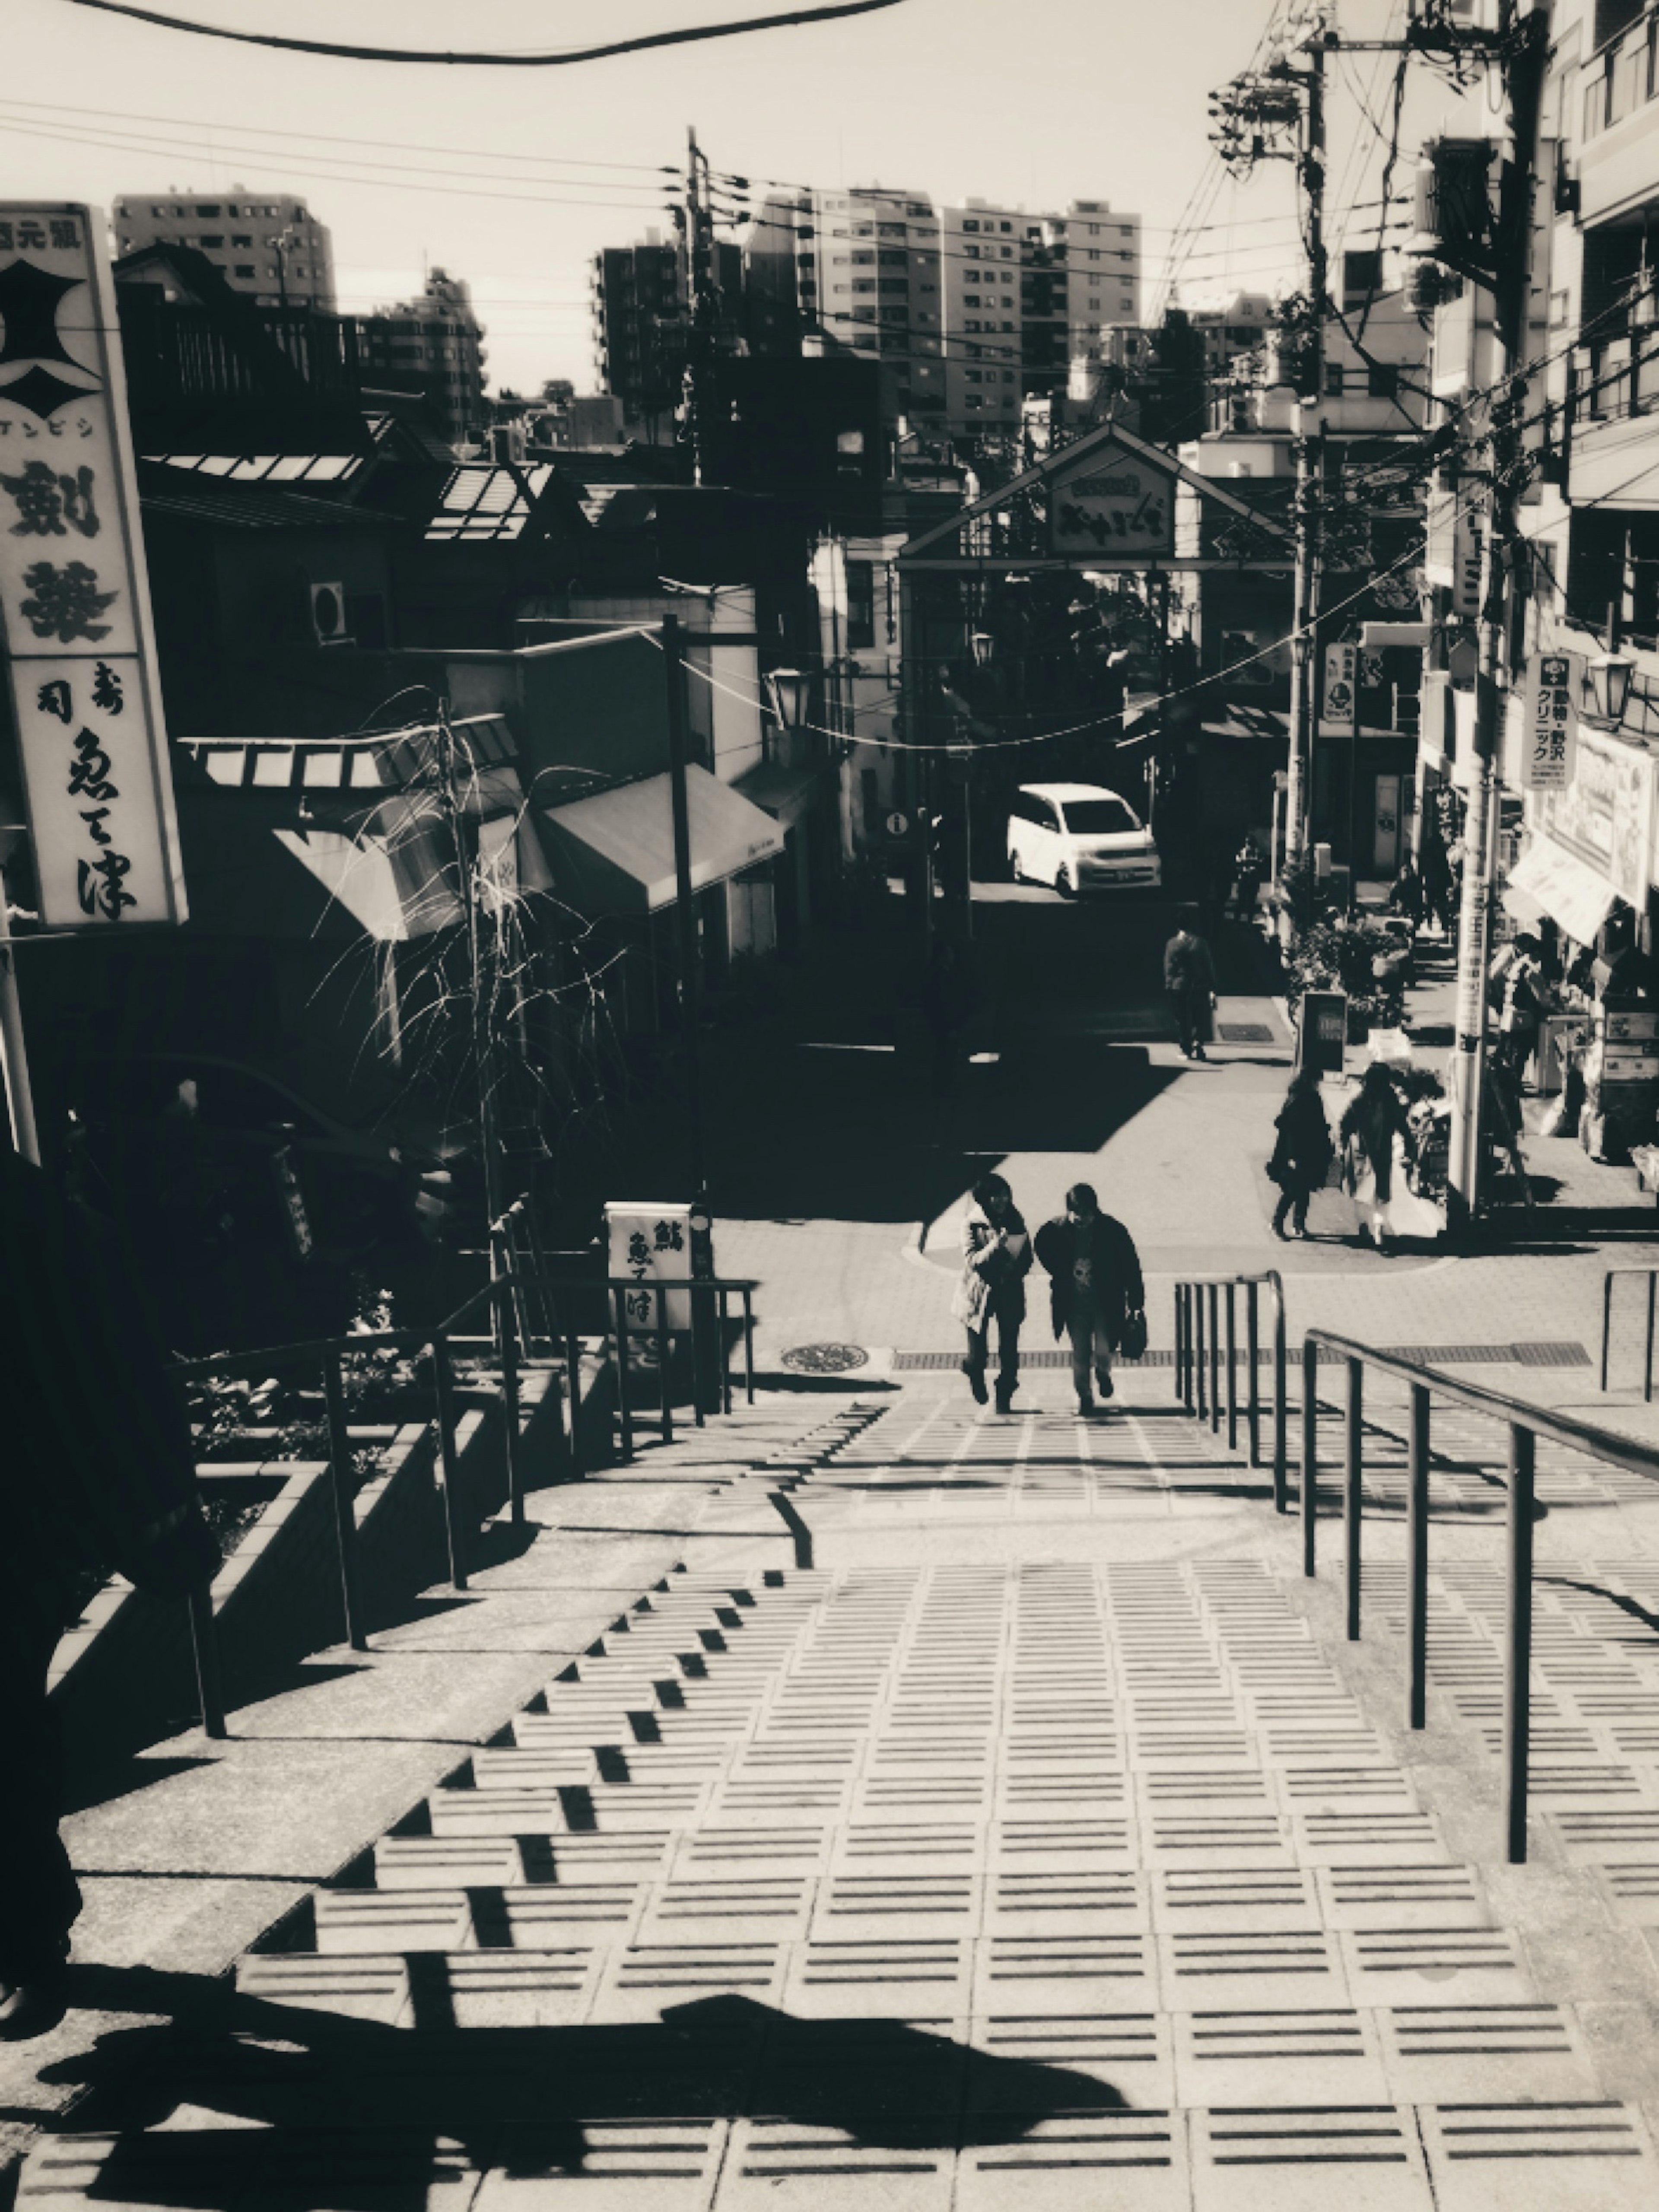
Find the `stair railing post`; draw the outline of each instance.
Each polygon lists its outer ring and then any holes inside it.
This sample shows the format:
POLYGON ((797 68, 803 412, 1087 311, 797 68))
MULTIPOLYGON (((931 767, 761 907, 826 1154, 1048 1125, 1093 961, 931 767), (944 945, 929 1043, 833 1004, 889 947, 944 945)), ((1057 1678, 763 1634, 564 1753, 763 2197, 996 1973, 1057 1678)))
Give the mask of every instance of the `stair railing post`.
POLYGON ((210 1582, 203 1582, 188 1591, 186 1607, 204 1733, 210 1740, 224 1740, 228 1735, 222 1673, 210 1582))
POLYGON ((1201 1421, 1207 1418, 1208 1406, 1207 1385, 1208 1363, 1206 1323, 1206 1300, 1203 1285, 1196 1283, 1189 1287, 1194 1321, 1194 1338, 1195 1401, 1196 1417, 1201 1421))
POLYGON ((1246 1285, 1246 1345, 1247 1391, 1246 1397, 1249 1465, 1254 1469, 1261 1466, 1261 1398, 1259 1372, 1260 1343, 1259 1285, 1254 1279, 1246 1285))
POLYGON ((667 1323, 667 1291, 659 1290, 655 1294, 655 1318, 654 1333, 660 1394, 659 1435, 664 1444, 673 1443, 672 1392, 670 1370, 672 1356, 672 1348, 667 1323))
POLYGON ((330 1449, 329 1475, 345 1637, 349 1648, 362 1652, 368 1650, 356 1569, 356 1540, 355 1490, 340 1352, 334 1350, 324 1356, 322 1372, 330 1449))
MULTIPOLYGON (((496 1292, 504 1456, 511 1526, 520 1528, 526 1524, 520 1457, 520 1347, 519 1302, 523 1286, 509 1269, 496 1292)), ((551 1378, 556 1400, 557 1382, 551 1378)))
POLYGON ((1410 1425, 1408 1437, 1408 1726, 1419 1731, 1426 1726, 1426 1706, 1431 1421, 1431 1395, 1426 1385, 1410 1385, 1410 1425))
POLYGON ((1184 1286, 1178 1281, 1173 1288, 1173 1343, 1174 1346, 1173 1380, 1174 1394, 1178 1402, 1185 1403, 1185 1369, 1183 1297, 1184 1286))
POLYGON ((1600 1389, 1604 1395, 1608 1387, 1611 1316, 1613 1277, 1613 1270, 1604 1273, 1603 1297, 1603 1322, 1601 1353, 1600 1389))
POLYGON ((1357 1358, 1346 1360, 1345 1480, 1346 1626, 1347 1641, 1358 1641, 1361 1634, 1362 1520, 1363 1511, 1363 1415, 1364 1365, 1357 1358))
POLYGON ((618 1283, 612 1290, 620 1456, 622 1464, 630 1463, 634 1457, 634 1431, 629 1376, 629 1341, 626 1288, 618 1283))
POLYGON ((1301 1473, 1300 1477, 1304 1575, 1313 1578, 1316 1571, 1318 1373, 1318 1346, 1313 1340, 1306 1340, 1302 1352, 1303 1387, 1301 1473))
POLYGON ((1644 1403, 1651 1403, 1653 1389, 1653 1370, 1656 1323, 1656 1292, 1659 1291, 1659 1272, 1650 1270, 1648 1275, 1644 1391, 1644 1403))
POLYGON ((1517 1422, 1510 1427, 1507 1538, 1507 1607, 1504 1712, 1507 1857, 1510 1863, 1521 1864, 1527 1861, 1535 1445, 1534 1433, 1517 1422))
POLYGON ((1230 1451, 1237 1450, 1238 1423, 1237 1300, 1235 1284, 1230 1281, 1224 1287, 1226 1376, 1225 1391, 1227 1444, 1230 1451))
POLYGON ((1212 1282, 1206 1287, 1206 1295, 1209 1340, 1209 1365, 1208 1385, 1210 1426, 1212 1433, 1219 1433, 1221 1415, 1220 1389, 1220 1345, 1219 1289, 1218 1284, 1212 1282))
POLYGON ((1287 1323, 1282 1285, 1276 1285, 1273 1349, 1274 1375, 1273 1424, 1273 1477, 1275 1509, 1280 1515, 1288 1511, 1288 1480, 1287 1323))
POLYGON ((459 1476, 453 1373, 449 1340, 441 1334, 431 1343, 439 1448, 437 1472, 452 1587, 459 1591, 467 1589, 467 1561, 459 1492, 459 1476))

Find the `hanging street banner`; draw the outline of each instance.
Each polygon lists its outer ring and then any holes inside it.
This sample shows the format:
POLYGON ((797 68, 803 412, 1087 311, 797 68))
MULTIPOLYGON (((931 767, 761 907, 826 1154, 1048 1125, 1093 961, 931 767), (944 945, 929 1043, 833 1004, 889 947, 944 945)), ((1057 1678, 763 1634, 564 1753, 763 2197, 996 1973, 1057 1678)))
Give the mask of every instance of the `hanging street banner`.
POLYGON ((1092 453, 1073 470, 1056 468, 1048 483, 1049 550, 1055 556, 1077 554, 1099 557, 1100 566, 1125 565, 1172 556, 1175 550, 1176 480, 1173 473, 1117 443, 1092 453))
POLYGON ((82 204, 0 204, 0 633, 16 723, 44 925, 55 930, 182 922, 187 911, 161 705, 115 303, 100 212, 82 204))
POLYGON ((1321 737, 1353 738, 1357 731, 1358 647, 1352 643, 1329 645, 1325 651, 1322 691, 1317 731, 1321 737))
POLYGON ((1522 790, 1558 792, 1565 790, 1573 779, 1577 733, 1577 705, 1584 665, 1583 653, 1534 652, 1527 665, 1519 762, 1519 785, 1522 790))

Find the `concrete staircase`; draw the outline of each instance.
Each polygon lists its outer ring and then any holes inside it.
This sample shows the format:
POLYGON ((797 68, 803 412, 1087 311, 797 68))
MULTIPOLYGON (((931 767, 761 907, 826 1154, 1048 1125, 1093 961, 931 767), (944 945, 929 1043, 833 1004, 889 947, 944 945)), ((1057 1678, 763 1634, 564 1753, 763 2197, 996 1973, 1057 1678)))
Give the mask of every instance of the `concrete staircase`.
MULTIPOLYGON (((1437 1503, 1431 1730, 1407 1739, 1389 1625, 1403 1609, 1403 1573, 1386 1518, 1375 1540, 1372 1642, 1342 1645, 1329 1587, 1305 1584, 1261 1476, 1148 1397, 1091 1425, 1052 1408, 1000 1422, 929 1386, 817 1419, 769 1407, 660 1446, 607 1477, 713 1490, 693 1567, 668 1577, 374 1846, 256 1946, 216 2002, 151 2038, 27 2163, 17 2203, 293 2208, 720 2207, 1230 2208, 1251 2205, 1620 2212, 1659 2203, 1652 2126, 1659 2113, 1659 1562, 1540 1559, 1537 1719, 1539 1844, 1528 1869, 1501 1865, 1494 1708, 1501 1574, 1480 1508, 1480 1439, 1448 1433, 1437 1503), (801 1570, 754 1512, 757 1492, 789 1496, 816 1562, 801 1570)), ((1398 1486, 1382 1437, 1373 1502, 1385 1517, 1398 1486)))

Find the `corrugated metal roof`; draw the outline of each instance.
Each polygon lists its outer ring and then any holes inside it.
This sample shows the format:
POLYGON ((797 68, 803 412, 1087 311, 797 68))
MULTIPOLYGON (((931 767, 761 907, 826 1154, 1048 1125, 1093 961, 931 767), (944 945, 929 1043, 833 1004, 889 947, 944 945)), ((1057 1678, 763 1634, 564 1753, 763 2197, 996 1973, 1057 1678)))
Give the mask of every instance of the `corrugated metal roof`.
POLYGON ((428 540, 501 542, 518 538, 534 518, 538 505, 556 472, 550 464, 527 465, 516 470, 491 464, 461 464, 454 469, 424 533, 428 540))
MULTIPOLYGON (((335 738, 176 738, 179 750, 208 781, 225 787, 330 792, 349 795, 400 791, 429 774, 434 764, 435 725, 428 724, 393 732, 335 738)), ((483 773, 514 761, 517 748, 503 716, 471 717, 453 723, 459 761, 465 773, 483 773)))
POLYGON ((245 455, 167 453, 141 457, 149 464, 201 476, 240 482, 283 483, 342 483, 347 481, 363 466, 363 457, 358 453, 245 455))

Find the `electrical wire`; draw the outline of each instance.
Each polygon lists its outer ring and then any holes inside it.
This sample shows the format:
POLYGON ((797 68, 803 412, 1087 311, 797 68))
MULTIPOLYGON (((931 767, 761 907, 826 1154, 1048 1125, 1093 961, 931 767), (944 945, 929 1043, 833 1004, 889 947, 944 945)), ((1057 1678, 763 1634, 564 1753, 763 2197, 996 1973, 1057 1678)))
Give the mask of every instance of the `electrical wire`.
POLYGON ((421 64, 544 68, 571 65, 779 28, 798 27, 879 12, 903 3, 903 0, 829 0, 829 4, 742 20, 714 22, 614 40, 586 47, 541 52, 450 52, 368 46, 313 40, 270 32, 249 31, 175 16, 133 4, 131 0, 65 0, 65 4, 91 9, 164 29, 264 48, 332 58, 421 64))

